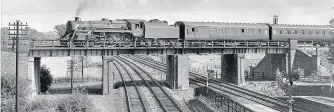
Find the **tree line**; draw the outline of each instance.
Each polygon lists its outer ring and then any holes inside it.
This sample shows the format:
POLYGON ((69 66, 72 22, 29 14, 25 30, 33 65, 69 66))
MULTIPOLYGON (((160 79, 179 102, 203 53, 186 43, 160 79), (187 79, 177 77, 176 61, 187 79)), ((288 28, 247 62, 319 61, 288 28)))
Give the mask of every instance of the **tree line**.
MULTIPOLYGON (((29 27, 28 26, 26 32, 29 39, 33 40, 50 39, 54 40, 58 39, 63 35, 64 35, 66 28, 65 24, 59 24, 61 25, 57 25, 54 27, 54 31, 42 32, 36 30, 36 29, 29 27)), ((10 39, 9 32, 9 28, 7 27, 2 27, 1 30, 1 41, 2 47, 5 47, 9 41, 13 41, 10 39)), ((11 37, 13 37, 12 35, 11 37)))

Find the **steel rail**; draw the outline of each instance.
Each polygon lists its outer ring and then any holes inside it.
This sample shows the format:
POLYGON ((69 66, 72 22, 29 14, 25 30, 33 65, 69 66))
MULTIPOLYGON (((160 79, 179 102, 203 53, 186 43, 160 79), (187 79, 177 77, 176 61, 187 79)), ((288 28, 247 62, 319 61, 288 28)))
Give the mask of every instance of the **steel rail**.
POLYGON ((182 110, 172 97, 168 95, 168 94, 156 80, 149 75, 149 73, 148 73, 137 65, 130 61, 122 57, 118 56, 115 57, 119 59, 122 61, 130 67, 136 72, 138 76, 142 78, 142 79, 149 88, 150 92, 151 91, 158 102, 159 104, 165 112, 174 112, 172 111, 182 112, 182 110), (152 85, 146 81, 149 80, 150 80, 154 82, 154 85, 157 85, 157 87, 150 86, 152 85), (150 79, 146 79, 144 78, 145 76, 140 73, 140 71, 147 76, 145 77, 150 79))
POLYGON ((132 77, 129 73, 125 68, 123 65, 121 65, 117 60, 116 63, 114 63, 115 66, 120 75, 121 76, 125 91, 126 95, 126 99, 128 110, 127 108, 128 112, 137 111, 138 108, 134 108, 137 106, 139 106, 134 103, 136 103, 135 101, 131 102, 133 99, 128 97, 130 96, 128 92, 128 85, 127 85, 123 76, 125 74, 122 74, 121 69, 122 68, 126 73, 129 77, 132 82, 133 82, 134 86, 135 89, 139 100, 141 104, 141 106, 143 110, 143 112, 147 112, 147 110, 145 106, 141 95, 138 89, 138 87, 136 83, 132 77), (134 106, 133 108, 130 106, 134 106), (132 105, 130 104, 134 104, 135 105, 132 105))
MULTIPOLYGON (((253 96, 259 99, 273 103, 275 103, 275 101, 278 101, 279 104, 278 105, 288 108, 287 105, 283 105, 285 104, 289 104, 287 102, 276 98, 269 97, 265 95, 257 93, 253 91, 248 90, 244 88, 241 88, 235 85, 231 84, 229 84, 225 82, 210 80, 211 83, 213 83, 213 82, 218 85, 223 87, 226 88, 242 93, 251 96, 253 96)), ((145 61, 147 62, 141 62, 142 64, 146 64, 148 66, 150 66, 157 69, 157 66, 152 66, 155 64, 157 64, 163 67, 160 67, 160 71, 166 72, 164 71, 166 70, 162 68, 166 66, 165 65, 161 63, 148 58, 141 57, 141 59, 143 58, 147 60, 145 61), (152 63, 151 64, 147 64, 147 63, 148 62, 152 63), (147 59, 151 60, 152 61, 147 61, 148 60, 147 59)), ((300 111, 304 110, 313 111, 317 111, 310 108, 305 107, 300 105, 294 104, 293 107, 298 107, 293 109, 295 110, 293 111, 300 111)), ((201 75, 193 72, 190 72, 190 75, 194 77, 197 77, 201 75)), ((140 60, 140 59, 136 57, 132 57, 132 59, 134 58, 138 59, 136 61, 140 60)), ((202 79, 207 77, 201 76, 202 78, 202 79)), ((260 103, 266 105, 268 105, 265 103, 260 103)))

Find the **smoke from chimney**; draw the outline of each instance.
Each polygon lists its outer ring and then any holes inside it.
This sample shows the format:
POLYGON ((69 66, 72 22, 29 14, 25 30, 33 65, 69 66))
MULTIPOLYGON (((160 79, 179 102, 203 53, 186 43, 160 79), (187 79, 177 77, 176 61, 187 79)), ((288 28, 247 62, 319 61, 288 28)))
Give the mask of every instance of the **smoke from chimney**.
POLYGON ((81 21, 80 17, 75 17, 75 21, 81 21))
POLYGON ((94 5, 96 5, 96 0, 79 0, 77 9, 76 10, 76 16, 79 17, 83 10, 94 5))

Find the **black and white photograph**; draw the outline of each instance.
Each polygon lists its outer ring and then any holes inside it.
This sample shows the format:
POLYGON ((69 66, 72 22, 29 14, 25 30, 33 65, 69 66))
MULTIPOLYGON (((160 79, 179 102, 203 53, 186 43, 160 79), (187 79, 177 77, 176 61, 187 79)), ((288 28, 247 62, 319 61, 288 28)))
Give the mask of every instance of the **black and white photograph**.
POLYGON ((1 54, 0 58, 1 76, 1 112, 334 112, 334 0, 1 0, 1 54))

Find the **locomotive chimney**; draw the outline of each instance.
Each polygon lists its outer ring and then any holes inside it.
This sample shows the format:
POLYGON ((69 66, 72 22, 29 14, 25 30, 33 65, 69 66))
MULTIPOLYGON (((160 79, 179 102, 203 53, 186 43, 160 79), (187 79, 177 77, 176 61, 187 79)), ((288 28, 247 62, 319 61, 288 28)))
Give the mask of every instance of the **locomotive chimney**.
POLYGON ((278 24, 278 17, 279 16, 275 15, 273 17, 273 24, 278 24))
POLYGON ((80 17, 75 17, 75 21, 81 21, 80 17))

